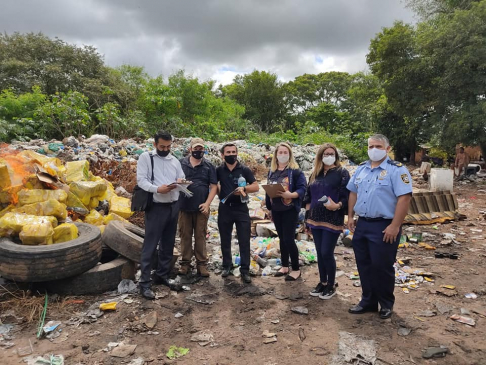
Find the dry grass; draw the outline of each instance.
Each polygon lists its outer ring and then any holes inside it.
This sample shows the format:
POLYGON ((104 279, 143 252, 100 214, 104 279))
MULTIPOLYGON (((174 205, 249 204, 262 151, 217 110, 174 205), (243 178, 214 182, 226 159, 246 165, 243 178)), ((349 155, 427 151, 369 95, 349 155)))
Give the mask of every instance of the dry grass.
MULTIPOLYGON (((45 303, 45 295, 41 295, 33 296, 30 290, 10 289, 4 286, 0 285, 0 298, 6 298, 4 299, 0 299, 0 314, 10 310, 14 312, 16 317, 23 317, 27 323, 39 320, 41 314, 45 303)), ((77 297, 57 297, 59 298, 56 302, 48 301, 47 314, 51 310, 55 310, 56 313, 69 315, 77 311, 85 304, 85 300, 77 297)))

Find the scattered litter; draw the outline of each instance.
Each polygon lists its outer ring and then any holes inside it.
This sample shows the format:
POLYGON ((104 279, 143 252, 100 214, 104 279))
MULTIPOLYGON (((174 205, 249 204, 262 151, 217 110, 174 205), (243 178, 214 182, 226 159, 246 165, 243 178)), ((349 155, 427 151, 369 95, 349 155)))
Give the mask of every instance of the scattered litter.
POLYGON ((295 313, 304 315, 308 315, 308 308, 302 306, 299 306, 295 307, 291 307, 291 311, 295 313))
POLYGON ((468 293, 464 295, 466 296, 465 297, 468 299, 477 299, 477 295, 474 293, 468 293))
POLYGON ((195 302, 201 304, 211 305, 215 302, 214 298, 216 297, 215 294, 199 294, 193 293, 185 298, 187 299, 185 300, 195 302))
POLYGON ((267 344, 277 342, 277 338, 278 337, 274 336, 270 338, 265 338, 263 341, 264 344, 267 344))
POLYGON ((454 315, 450 316, 450 318, 457 322, 465 324, 474 327, 476 323, 475 324, 475 320, 469 317, 462 316, 458 315, 454 315))
POLYGON ((19 357, 28 356, 26 355, 31 355, 33 352, 33 347, 31 342, 29 338, 29 346, 17 348, 17 354, 19 357))
POLYGON ((88 335, 88 337, 92 337, 100 335, 102 333, 99 331, 92 331, 94 332, 89 332, 88 335))
POLYGON ((154 311, 150 313, 142 319, 142 323, 150 329, 152 329, 154 328, 156 324, 158 319, 157 316, 157 312, 154 311))
POLYGON ((135 352, 137 345, 128 345, 121 343, 111 351, 110 355, 113 357, 125 358, 131 355, 135 352))
POLYGON ((131 280, 127 279, 123 279, 119 284, 117 290, 118 294, 136 294, 138 289, 136 284, 131 280))
POLYGON ((412 329, 407 327, 400 326, 398 329, 398 335, 403 336, 407 336, 411 333, 412 329))
POLYGON ((172 345, 169 349, 166 355, 167 358, 172 360, 183 356, 190 352, 189 348, 178 347, 174 345, 172 345))
POLYGON ((180 318, 184 316, 184 315, 179 312, 175 314, 175 318, 180 318))
POLYGON ((338 354, 332 357, 333 363, 340 364, 344 363, 359 364, 375 364, 376 360, 377 360, 375 342, 347 332, 339 332, 338 354))
POLYGON ((43 334, 48 335, 56 330, 61 324, 61 322, 59 321, 49 321, 43 328, 43 334))
POLYGON ((445 304, 438 303, 436 304, 435 304, 437 309, 440 314, 446 314, 452 311, 453 308, 452 307, 445 304))
POLYGON ((450 290, 454 290, 456 287, 453 285, 441 285, 441 288, 445 288, 450 290))
POLYGON ((63 355, 45 355, 44 357, 40 357, 40 356, 35 359, 31 360, 29 360, 27 364, 30 365, 64 365, 64 359, 63 355))
POLYGON ((469 315, 471 314, 469 310, 465 308, 460 308, 461 315, 469 315))
POLYGON ((276 320, 272 320, 271 323, 274 324, 278 324, 280 322, 279 319, 274 319, 276 320))
POLYGON ((432 317, 437 315, 437 312, 429 310, 424 310, 426 311, 423 311, 417 314, 418 316, 423 317, 432 317))
POLYGON ((139 357, 139 358, 134 359, 130 361, 131 362, 126 365, 143 365, 145 364, 145 360, 143 358, 139 357))
POLYGON ((205 332, 199 332, 201 333, 196 333, 192 335, 191 340, 193 342, 198 342, 199 345, 204 347, 205 346, 213 342, 214 340, 213 336, 211 333, 205 332))
POLYGON ((262 336, 266 338, 270 338, 276 336, 276 334, 268 331, 269 330, 264 330, 264 333, 263 331, 262 336))
POLYGON ((105 311, 116 311, 117 302, 109 302, 107 303, 101 303, 99 307, 100 310, 105 311))
POLYGON ((426 359, 435 358, 445 357, 448 352, 449 351, 447 347, 430 347, 423 351, 422 356, 422 357, 426 359))
POLYGON ((4 324, 0 325, 0 336, 7 335, 14 326, 11 324, 4 324))
POLYGON ((304 328, 300 327, 299 330, 299 338, 302 343, 306 338, 306 337, 305 333, 304 328))

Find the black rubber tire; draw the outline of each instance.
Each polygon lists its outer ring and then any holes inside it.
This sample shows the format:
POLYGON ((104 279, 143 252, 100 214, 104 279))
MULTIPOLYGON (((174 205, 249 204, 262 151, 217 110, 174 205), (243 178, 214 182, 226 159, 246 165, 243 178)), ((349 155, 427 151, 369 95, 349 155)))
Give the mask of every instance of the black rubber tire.
POLYGON ((119 257, 109 262, 98 265, 79 275, 59 280, 42 283, 42 285, 50 292, 63 295, 88 295, 101 294, 105 292, 115 290, 118 286, 121 280, 125 279, 129 279, 133 280, 135 276, 135 263, 123 257, 119 257))
POLYGON ((121 255, 137 263, 140 263, 141 253, 145 232, 143 229, 133 224, 120 221, 111 221, 106 227, 102 237, 103 243, 121 255))
POLYGON ((13 242, 7 238, 0 238, 0 275, 5 278, 18 282, 42 282, 61 279, 80 274, 94 267, 98 262, 101 256, 102 251, 101 234, 99 228, 93 225, 82 223, 75 223, 79 231, 79 237, 74 240, 58 244, 34 246, 22 245, 13 242))

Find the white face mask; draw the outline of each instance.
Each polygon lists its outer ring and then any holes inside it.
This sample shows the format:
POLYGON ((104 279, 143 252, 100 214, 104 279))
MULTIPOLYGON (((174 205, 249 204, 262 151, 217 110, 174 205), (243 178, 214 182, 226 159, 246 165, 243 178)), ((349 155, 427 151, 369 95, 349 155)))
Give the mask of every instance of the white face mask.
POLYGON ((277 161, 278 159, 279 163, 282 163, 283 164, 288 162, 290 157, 288 154, 280 154, 282 155, 277 155, 277 161))
POLYGON ((387 151, 385 150, 374 148, 368 150, 368 155, 371 161, 377 162, 378 161, 382 160, 387 155, 387 151))
POLYGON ((335 156, 323 156, 322 161, 325 165, 330 166, 334 164, 336 159, 335 156))

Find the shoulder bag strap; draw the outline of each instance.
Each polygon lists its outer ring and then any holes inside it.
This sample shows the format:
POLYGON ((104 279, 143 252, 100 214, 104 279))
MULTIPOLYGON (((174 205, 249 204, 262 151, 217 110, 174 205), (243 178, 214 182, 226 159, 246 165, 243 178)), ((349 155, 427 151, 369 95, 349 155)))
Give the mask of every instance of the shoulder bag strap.
POLYGON ((149 153, 150 154, 151 164, 152 170, 151 179, 153 185, 154 182, 154 159, 153 155, 149 153))

